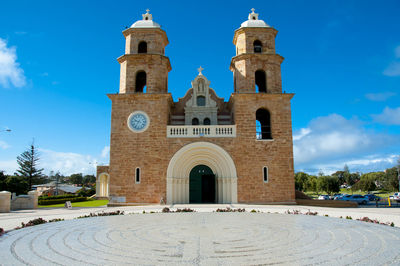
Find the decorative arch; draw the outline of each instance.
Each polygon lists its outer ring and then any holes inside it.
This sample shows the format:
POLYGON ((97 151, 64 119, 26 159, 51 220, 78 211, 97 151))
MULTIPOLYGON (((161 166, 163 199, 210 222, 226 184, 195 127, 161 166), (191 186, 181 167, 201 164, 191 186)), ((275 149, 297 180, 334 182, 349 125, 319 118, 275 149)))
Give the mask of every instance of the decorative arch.
POLYGON ((108 197, 109 195, 109 184, 110 178, 109 174, 104 172, 104 173, 99 174, 99 175, 96 182, 96 196, 97 198, 101 198, 108 197))
POLYGON ((184 146, 174 154, 169 163, 167 171, 167 204, 182 203, 189 203, 189 178, 191 170, 198 165, 206 165, 212 170, 216 177, 216 203, 237 203, 237 175, 235 165, 230 155, 222 148, 215 144, 207 142, 196 142, 184 146))

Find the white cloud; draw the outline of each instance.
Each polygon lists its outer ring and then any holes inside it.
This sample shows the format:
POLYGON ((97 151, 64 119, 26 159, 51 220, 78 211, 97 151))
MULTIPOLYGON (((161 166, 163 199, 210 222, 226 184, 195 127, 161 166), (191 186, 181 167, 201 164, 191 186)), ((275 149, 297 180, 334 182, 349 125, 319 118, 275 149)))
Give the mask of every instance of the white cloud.
POLYGON ((84 155, 76 153, 69 152, 58 152, 50 150, 43 149, 39 149, 40 153, 40 158, 39 167, 44 168, 46 173, 50 171, 60 172, 65 175, 69 175, 75 173, 92 174, 96 173, 97 159, 89 155, 84 155))
POLYGON ((296 169, 296 171, 302 171, 313 174, 317 174, 320 170, 325 174, 331 174, 339 170, 343 170, 345 164, 348 166, 351 172, 358 172, 365 173, 369 172, 382 171, 385 169, 390 168, 395 166, 399 156, 395 154, 390 154, 382 155, 376 154, 372 155, 362 156, 358 158, 352 159, 344 159, 322 163, 313 165, 308 168, 302 169, 296 169))
POLYGON ((101 153, 101 157, 103 158, 107 158, 109 155, 110 150, 110 146, 105 146, 102 151, 101 153))
POLYGON ((400 58, 400 45, 396 47, 395 50, 395 54, 396 58, 400 58))
MULTIPOLYGON (((397 59, 397 61, 392 62, 383 72, 384 75, 389 76, 400 76, 400 63, 397 59)), ((400 46, 397 46, 395 49, 394 54, 395 52, 395 58, 399 59, 400 57, 400 46)))
POLYGON ((396 95, 396 93, 392 92, 384 92, 380 93, 369 93, 365 95, 366 98, 372 101, 385 101, 391 97, 396 95))
POLYGON ((319 169, 321 164, 326 165, 332 162, 347 160, 350 158, 358 158, 367 154, 375 154, 377 150, 380 150, 399 141, 395 136, 381 134, 377 134, 370 132, 363 128, 361 121, 357 119, 348 119, 336 114, 331 115, 314 119, 309 123, 308 127, 300 130, 294 134, 294 157, 296 171, 303 169, 307 171, 319 169))
POLYGON ((15 87, 21 87, 25 85, 26 81, 23 70, 16 61, 17 60, 16 49, 15 47, 7 47, 7 44, 5 40, 0 38, 0 85, 7 88, 12 84, 15 87))
POLYGON ((386 107, 381 114, 370 115, 373 117, 374 121, 380 123, 390 125, 400 125, 400 107, 392 109, 388 107, 386 107))
POLYGON ((387 76, 400 76, 400 62, 393 62, 384 70, 383 74, 387 76))
POLYGON ((15 173, 18 166, 18 165, 15 159, 13 160, 8 160, 0 161, 0 171, 4 171, 5 173, 10 175, 15 173))
POLYGON ((10 145, 8 145, 5 141, 1 141, 0 139, 0 149, 6 149, 10 147, 10 145))

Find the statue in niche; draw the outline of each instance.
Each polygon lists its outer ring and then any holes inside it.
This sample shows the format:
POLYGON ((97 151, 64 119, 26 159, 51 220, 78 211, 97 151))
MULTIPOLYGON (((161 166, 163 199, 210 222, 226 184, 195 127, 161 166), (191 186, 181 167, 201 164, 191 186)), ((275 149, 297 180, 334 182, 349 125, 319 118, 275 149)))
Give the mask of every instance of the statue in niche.
POLYGON ((204 80, 203 79, 199 79, 198 84, 198 88, 199 92, 204 92, 204 86, 205 88, 204 80))

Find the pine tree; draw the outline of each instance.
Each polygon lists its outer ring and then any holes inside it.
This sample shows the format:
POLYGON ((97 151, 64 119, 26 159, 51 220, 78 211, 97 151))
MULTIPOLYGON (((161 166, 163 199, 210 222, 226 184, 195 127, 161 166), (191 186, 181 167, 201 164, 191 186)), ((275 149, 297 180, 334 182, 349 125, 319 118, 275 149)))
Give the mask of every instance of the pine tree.
POLYGON ((28 182, 29 186, 29 189, 31 189, 33 184, 36 183, 40 182, 41 178, 43 177, 42 173, 43 169, 38 169, 37 166, 39 159, 39 155, 35 146, 33 142, 32 143, 28 149, 19 156, 17 158, 17 162, 19 166, 19 168, 17 171, 19 175, 26 178, 28 182))

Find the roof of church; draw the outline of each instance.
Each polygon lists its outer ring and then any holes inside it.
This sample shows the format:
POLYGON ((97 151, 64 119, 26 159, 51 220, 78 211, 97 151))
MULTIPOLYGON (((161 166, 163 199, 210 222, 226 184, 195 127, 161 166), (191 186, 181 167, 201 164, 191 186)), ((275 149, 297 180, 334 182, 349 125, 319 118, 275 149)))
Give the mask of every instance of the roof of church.
POLYGON ((249 19, 241 24, 241 28, 244 27, 260 27, 264 28, 266 27, 270 27, 269 25, 262 20, 259 20, 258 17, 259 14, 254 12, 256 10, 253 8, 251 9, 252 13, 249 14, 248 18, 249 19))
POLYGON ((147 9, 146 12, 146 14, 142 14, 143 19, 141 20, 139 20, 132 24, 130 28, 161 28, 161 26, 157 23, 152 20, 152 15, 148 12, 151 10, 147 9))

